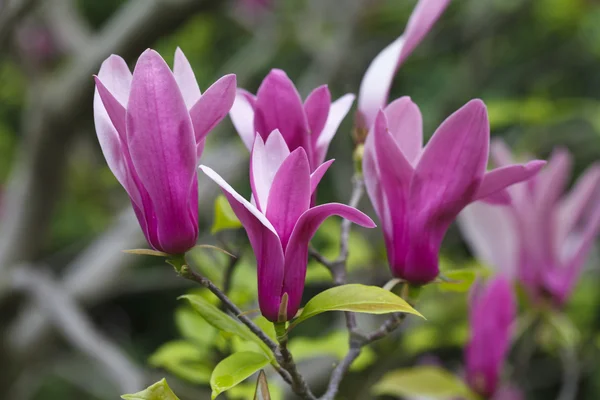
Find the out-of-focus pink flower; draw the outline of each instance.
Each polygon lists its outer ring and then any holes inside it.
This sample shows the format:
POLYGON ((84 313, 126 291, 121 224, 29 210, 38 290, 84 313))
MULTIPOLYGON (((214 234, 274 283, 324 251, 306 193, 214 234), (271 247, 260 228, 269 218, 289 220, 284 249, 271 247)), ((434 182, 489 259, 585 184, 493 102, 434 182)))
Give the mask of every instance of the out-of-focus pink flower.
POLYGON ((487 398, 493 396, 497 391, 500 373, 510 346, 511 326, 516 316, 516 302, 509 281, 500 275, 484 284, 478 282, 474 284, 470 298, 470 307, 469 318, 471 333, 466 349, 465 354, 467 381, 474 391, 487 398))
MULTIPOLYGON (((571 157, 566 149, 557 149, 553 154, 546 168, 537 176, 528 182, 513 186, 508 190, 511 200, 510 205, 503 207, 494 207, 478 202, 467 207, 459 217, 459 225, 472 250, 479 259, 507 275, 519 280, 523 284, 534 301, 549 297, 560 307, 570 296, 600 227, 600 203, 597 198, 600 191, 600 164, 591 165, 581 176, 571 191, 562 197, 570 176, 571 157)), ((492 143, 492 158, 498 166, 503 167, 513 161, 510 151, 502 141, 492 143)))
POLYGON ((378 114, 373 128, 366 139, 363 163, 363 170, 368 194, 382 225, 390 267, 395 276, 415 284, 426 284, 438 276, 438 254, 442 239, 451 223, 462 209, 471 202, 481 199, 497 203, 509 202, 509 195, 504 189, 508 186, 528 179, 539 171, 545 162, 533 161, 524 165, 510 165, 486 173, 490 135, 487 111, 482 100, 472 100, 445 120, 424 148, 422 142, 422 118, 418 107, 406 96, 393 102, 378 114))
POLYGON ((220 185, 233 210, 245 228, 257 260, 259 304, 262 314, 271 321, 276 322, 281 318, 280 309, 283 296, 287 294, 288 302, 283 317, 290 321, 296 314, 301 302, 308 259, 308 250, 309 242, 322 222, 331 215, 337 215, 366 227, 375 227, 373 221, 363 213, 347 205, 332 203, 311 207, 311 196, 321 179, 333 160, 320 165, 311 174, 308 157, 304 148, 300 146, 290 153, 283 136, 279 131, 275 130, 265 140, 258 134, 255 139, 250 162, 250 181, 252 189, 253 203, 246 200, 241 196, 215 172, 206 166, 201 166, 202 171, 220 185))
POLYGON ((245 90, 239 89, 233 106, 230 112, 231 119, 238 133, 249 150, 251 151, 256 133, 265 141, 274 130, 279 130, 291 152, 301 146, 307 153, 312 172, 324 162, 329 145, 335 134, 341 122, 348 112, 354 100, 354 95, 348 93, 332 103, 328 87, 324 85, 317 88, 310 93, 303 104, 300 96, 293 83, 283 70, 273 69, 265 78, 259 88, 256 97, 245 90))
POLYGON ((141 55, 132 74, 122 58, 112 55, 102 65, 96 80, 96 91, 94 101, 94 118, 98 138, 109 167, 127 192, 146 238, 153 248, 171 254, 181 254, 194 246, 198 235, 198 193, 197 170, 198 161, 203 149, 206 135, 228 112, 234 100, 236 85, 235 75, 227 75, 216 82, 202 95, 190 65, 182 52, 177 49, 173 73, 158 53, 149 49, 141 55))
POLYGON ((373 59, 364 76, 360 86, 358 101, 357 128, 367 132, 374 122, 378 111, 386 106, 389 92, 396 71, 424 38, 449 4, 450 0, 419 0, 408 22, 404 33, 384 49, 373 59))

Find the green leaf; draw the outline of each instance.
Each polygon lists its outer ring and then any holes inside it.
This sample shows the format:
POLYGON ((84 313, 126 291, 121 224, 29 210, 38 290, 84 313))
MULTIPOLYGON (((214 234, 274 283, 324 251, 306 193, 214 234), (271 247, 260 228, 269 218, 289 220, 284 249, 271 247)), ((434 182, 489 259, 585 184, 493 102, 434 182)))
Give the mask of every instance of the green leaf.
POLYGON ((294 326, 314 316, 327 311, 347 311, 364 313, 379 314, 398 312, 414 314, 422 317, 422 315, 414 309, 404 300, 400 297, 382 288, 375 286, 370 286, 359 284, 347 284, 326 290, 313 297, 305 306, 301 314, 292 324, 294 326))
POLYGON ((211 398, 215 399, 218 395, 235 386, 268 364, 271 360, 263 354, 252 352, 241 352, 235 353, 221 361, 215 368, 211 376, 210 383, 212 391, 211 398))
POLYGON ((464 268, 462 269, 457 269, 444 272, 444 276, 449 281, 444 281, 439 283, 439 289, 443 291, 450 292, 468 292, 471 286, 481 271, 481 270, 470 268, 464 268))
POLYGON ((224 195, 220 195, 215 199, 214 214, 214 220, 213 225, 211 228, 211 234, 214 234, 223 230, 230 229, 234 229, 242 227, 241 223, 233 211, 230 205, 224 195))
POLYGON ((209 382, 213 365, 208 364, 210 359, 207 355, 208 347, 204 348, 200 348, 196 344, 180 340, 165 343, 156 350, 149 358, 149 364, 154 367, 159 367, 167 370, 177 376, 188 381, 199 384, 203 384, 209 382))
POLYGON ((266 355, 271 359, 275 358, 270 350, 255 334, 251 332, 249 328, 237 321, 210 303, 201 296, 192 294, 181 296, 180 299, 187 299, 195 310, 211 325, 223 332, 236 335, 246 340, 256 342, 266 355))
POLYGON ((175 322, 179 332, 183 337, 201 345, 208 347, 213 347, 214 337, 217 333, 216 329, 211 325, 194 310, 186 306, 184 307, 179 307, 175 312, 175 322))
POLYGON ((167 383, 164 377, 162 380, 150 386, 146 389, 140 392, 134 394, 130 394, 122 395, 121 398, 127 400, 179 400, 177 396, 172 392, 167 383))
MULTIPOLYGON (((306 337, 299 337, 291 339, 288 346, 290 351, 293 355, 296 362, 312 358, 327 356, 331 356, 338 360, 343 359, 349 350, 348 331, 337 331, 323 337, 310 338, 306 337)), ((352 363, 351 370, 358 371, 365 368, 373 363, 376 358, 375 352, 369 347, 363 347, 359 357, 352 363)))
POLYGON ((433 366, 419 366, 417 367, 397 370, 388 373, 374 386, 372 390, 375 395, 386 395, 402 397, 425 397, 430 399, 440 400, 460 398, 471 399, 476 399, 476 396, 462 380, 445 370, 441 368, 433 366))

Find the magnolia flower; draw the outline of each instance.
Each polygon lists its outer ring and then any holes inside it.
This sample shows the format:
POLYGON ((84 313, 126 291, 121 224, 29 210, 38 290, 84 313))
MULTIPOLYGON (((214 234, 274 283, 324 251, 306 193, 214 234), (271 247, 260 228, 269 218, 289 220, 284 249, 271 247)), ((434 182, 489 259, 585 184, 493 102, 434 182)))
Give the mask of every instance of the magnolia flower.
POLYGON ((404 33, 379 53, 370 64, 361 82, 358 99, 357 128, 367 132, 373 124, 378 111, 386 106, 389 92, 395 74, 397 70, 424 38, 449 4, 450 0, 419 0, 408 22, 404 33))
POLYGON ((279 130, 291 152, 301 146, 306 151, 312 171, 324 162, 329 145, 335 134, 341 122, 348 112, 354 100, 354 95, 348 93, 331 104, 331 95, 326 85, 321 86, 312 91, 303 104, 300 96, 293 83, 283 70, 273 69, 265 78, 259 88, 256 97, 244 90, 239 89, 233 106, 230 112, 231 119, 239 135, 250 151, 257 133, 265 141, 274 130, 279 130))
POLYGON ((228 75, 220 79, 202 95, 196 81, 190 65, 182 52, 178 49, 176 53, 173 73, 158 53, 152 50, 145 51, 139 58, 132 75, 124 59, 114 55, 105 60, 97 77, 94 104, 94 118, 98 138, 109 167, 128 194, 142 229, 150 245, 155 249, 171 254, 183 253, 195 245, 198 234, 198 200, 197 165, 204 146, 204 139, 209 132, 228 112, 234 100, 236 84, 235 75, 228 75))
POLYGON ((470 338, 465 351, 467 381, 473 390, 485 398, 504 399, 517 399, 517 392, 506 389, 497 393, 498 384, 500 373, 510 346, 511 327, 516 316, 516 302, 509 281, 503 277, 498 276, 484 284, 476 282, 471 290, 469 319, 471 330, 470 338))
MULTIPOLYGON (((529 182, 513 186, 508 190, 511 200, 510 205, 503 207, 494 207, 478 202, 467 207, 458 218, 459 226, 475 255, 485 263, 522 283, 534 301, 550 297, 556 306, 561 306, 568 299, 577 281, 600 226, 600 203, 597 198, 600 188, 600 164, 596 163, 583 173, 571 191, 561 198, 569 179, 571 160, 570 154, 565 149, 558 149, 553 154, 546 169, 529 182)), ((512 158, 508 149, 503 142, 498 141, 492 144, 492 154, 494 162, 501 167, 510 163, 512 158)))
POLYGON ((490 135, 486 108, 482 100, 472 100, 449 117, 442 123, 424 149, 422 142, 422 118, 418 107, 406 96, 393 102, 378 114, 372 131, 367 137, 363 162, 364 177, 368 194, 382 225, 390 267, 395 276, 415 284, 426 284, 438 276, 438 255, 441 242, 450 224, 464 207, 475 200, 484 199, 497 203, 509 202, 508 194, 503 190, 509 185, 526 180, 539 171, 544 162, 533 161, 525 165, 511 165, 486 173, 490 135))
POLYGON ((250 180, 254 204, 246 200, 241 196, 213 170, 205 166, 199 168, 221 187, 233 210, 245 228, 257 260, 259 305, 262 313, 269 321, 278 322, 291 319, 296 315, 301 302, 308 259, 308 250, 309 242, 322 222, 331 215, 337 215, 366 227, 375 227, 373 221, 363 213, 347 205, 332 203, 311 207, 310 199, 319 182, 333 160, 320 164, 311 175, 308 156, 304 148, 300 146, 290 153, 283 136, 279 131, 274 130, 264 142, 260 134, 255 137, 250 164, 250 180), (285 304, 284 297, 287 297, 287 308, 281 306, 285 304))

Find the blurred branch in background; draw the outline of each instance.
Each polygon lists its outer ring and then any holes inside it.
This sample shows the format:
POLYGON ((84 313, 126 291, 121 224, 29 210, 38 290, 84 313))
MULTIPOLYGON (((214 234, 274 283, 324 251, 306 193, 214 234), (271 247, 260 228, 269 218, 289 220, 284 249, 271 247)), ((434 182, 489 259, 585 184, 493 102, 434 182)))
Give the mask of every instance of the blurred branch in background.
POLYGON ((37 2, 37 0, 4 0, 0 6, 0 52, 3 52, 7 46, 8 41, 9 42, 15 27, 18 23, 33 7, 37 2))

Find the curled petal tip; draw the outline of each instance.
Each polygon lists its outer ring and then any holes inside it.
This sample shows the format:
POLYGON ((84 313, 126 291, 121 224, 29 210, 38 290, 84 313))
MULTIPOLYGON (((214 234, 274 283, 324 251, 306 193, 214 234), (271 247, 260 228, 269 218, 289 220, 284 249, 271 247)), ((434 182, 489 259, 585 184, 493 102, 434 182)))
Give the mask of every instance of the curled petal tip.
POLYGON ((525 164, 525 168, 532 172, 537 172, 547 164, 547 161, 543 160, 534 160, 525 164))

